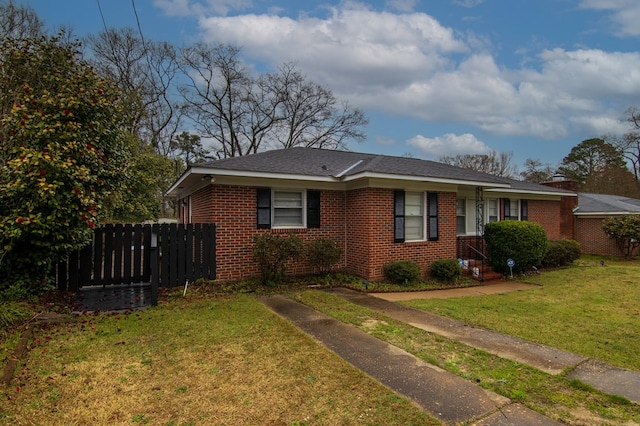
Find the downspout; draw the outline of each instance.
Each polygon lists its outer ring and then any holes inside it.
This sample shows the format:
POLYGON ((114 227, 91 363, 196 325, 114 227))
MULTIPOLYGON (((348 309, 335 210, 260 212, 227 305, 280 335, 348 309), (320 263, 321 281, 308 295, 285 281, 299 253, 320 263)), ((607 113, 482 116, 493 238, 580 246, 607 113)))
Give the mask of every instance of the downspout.
MULTIPOLYGON (((348 230, 347 221, 347 198, 348 194, 346 188, 343 193, 344 195, 344 209, 343 226, 344 230, 343 235, 344 246, 345 266, 347 268, 349 268, 348 255, 348 249, 347 234, 348 230)), ((341 181, 344 176, 350 171, 359 165, 363 162, 363 160, 359 160, 341 172, 332 176, 337 180, 341 181)))

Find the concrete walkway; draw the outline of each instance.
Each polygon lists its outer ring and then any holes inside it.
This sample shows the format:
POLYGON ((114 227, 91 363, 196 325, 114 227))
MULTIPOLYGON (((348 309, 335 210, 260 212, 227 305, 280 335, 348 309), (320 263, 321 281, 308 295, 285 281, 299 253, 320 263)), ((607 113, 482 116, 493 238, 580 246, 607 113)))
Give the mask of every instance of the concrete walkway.
POLYGON ((527 284, 511 282, 501 282, 487 285, 449 289, 425 291, 405 292, 371 293, 371 295, 385 300, 397 302, 417 299, 449 298, 475 296, 504 293, 516 291, 541 288, 538 286, 527 284))
MULTIPOLYGON (((329 291, 353 303, 381 312, 390 317, 427 331, 458 341, 501 357, 517 361, 554 375, 568 372, 567 377, 577 379, 607 393, 622 396, 637 404, 640 404, 640 373, 613 366, 578 355, 515 337, 509 336, 423 311, 403 306, 385 299, 405 300, 402 295, 413 298, 413 293, 382 294, 370 295, 350 290, 338 288, 329 291)), ((504 292, 512 285, 512 291, 522 290, 522 284, 518 285, 506 283, 487 286, 485 291, 504 292)), ((450 292, 457 292, 457 297, 473 295, 474 288, 444 290, 450 292)))
POLYGON ((486 390, 475 384, 427 363, 400 349, 365 333, 354 327, 341 322, 283 296, 262 297, 262 302, 275 312, 315 338, 328 348, 356 367, 398 393, 406 396, 418 404, 426 411, 446 424, 455 424, 474 421, 479 425, 489 426, 508 425, 557 425, 560 424, 519 404, 513 404, 506 398, 486 390))
MULTIPOLYGON (((558 423, 477 385, 429 364, 402 350, 341 322, 283 296, 272 296, 261 299, 264 304, 358 368, 395 391, 412 399, 435 417, 447 424, 470 423, 486 426, 511 425, 554 425, 558 423)), ((395 301, 429 297, 460 297, 531 289, 535 287, 516 283, 501 283, 487 286, 426 292, 367 294, 341 288, 326 290, 355 304, 378 311, 392 318, 421 329, 453 339, 504 358, 511 359, 555 375, 567 373, 567 377, 577 379, 607 393, 623 396, 636 404, 640 404, 640 373, 616 367, 564 351, 484 329, 426 312, 399 305, 395 301)))

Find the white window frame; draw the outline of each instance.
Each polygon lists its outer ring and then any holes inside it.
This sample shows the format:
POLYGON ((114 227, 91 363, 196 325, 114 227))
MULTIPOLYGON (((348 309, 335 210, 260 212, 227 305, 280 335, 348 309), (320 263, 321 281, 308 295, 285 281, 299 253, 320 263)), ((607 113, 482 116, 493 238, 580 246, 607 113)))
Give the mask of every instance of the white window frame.
POLYGON ((486 212, 485 221, 484 219, 485 224, 491 223, 491 208, 490 204, 491 202, 495 203, 495 217, 496 219, 492 222, 496 222, 501 220, 500 215, 501 204, 499 198, 492 198, 486 200, 486 212))
POLYGON ((404 207, 405 211, 404 218, 404 229, 405 241, 409 242, 414 241, 426 241, 426 199, 425 192, 414 192, 406 191, 405 194, 404 207), (408 226, 409 222, 416 222, 420 224, 420 234, 419 238, 413 238, 408 230, 411 226, 408 226), (408 205, 409 198, 413 198, 417 196, 419 197, 419 203, 408 205), (414 207, 413 211, 410 207, 414 207), (418 210, 414 210, 417 206, 418 210))
POLYGON ((271 198, 271 213, 272 229, 282 229, 307 228, 306 208, 307 210, 306 190, 283 189, 279 188, 280 189, 272 189, 271 198), (301 221, 300 223, 283 225, 277 223, 276 210, 280 209, 299 209, 301 221), (277 200, 276 193, 295 193, 300 194, 301 199, 301 203, 300 207, 277 206, 277 200))
POLYGON ((462 236, 467 234, 467 199, 458 197, 456 205, 456 232, 458 236, 462 236), (458 222, 459 218, 463 218, 464 228, 461 233, 458 227, 458 222), (460 208, 462 204, 462 215, 459 214, 460 208))
POLYGON ((508 220, 519 221, 521 220, 521 210, 520 199, 509 199, 509 214, 510 214, 509 218, 505 217, 504 220, 508 220), (516 210, 517 210, 516 215, 513 214, 514 210, 514 205, 516 210))

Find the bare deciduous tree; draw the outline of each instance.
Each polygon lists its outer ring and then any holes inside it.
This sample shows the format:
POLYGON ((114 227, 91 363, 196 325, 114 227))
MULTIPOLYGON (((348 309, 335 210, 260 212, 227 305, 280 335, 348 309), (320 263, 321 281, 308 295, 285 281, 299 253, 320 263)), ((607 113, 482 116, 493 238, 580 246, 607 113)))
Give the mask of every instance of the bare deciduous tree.
POLYGON ((518 174, 515 166, 511 165, 511 161, 513 154, 512 152, 506 153, 500 153, 494 150, 487 154, 462 154, 454 156, 444 156, 440 157, 439 161, 448 164, 467 169, 481 172, 497 176, 512 178, 518 174))
POLYGON ((92 52, 92 64, 103 74, 118 84, 129 107, 128 130, 139 137, 141 141, 151 146, 158 152, 165 155, 169 154, 171 141, 178 131, 181 121, 181 112, 177 99, 176 80, 178 71, 175 50, 172 45, 162 42, 144 42, 132 28, 122 29, 110 29, 88 37, 88 44, 92 52))
POLYGON ((627 109, 626 113, 625 121, 629 123, 631 130, 620 137, 611 136, 607 137, 607 141, 616 147, 623 155, 626 160, 630 163, 632 171, 637 181, 640 181, 640 109, 636 107, 631 107, 627 109))
POLYGON ((43 28, 43 23, 34 10, 29 6, 17 5, 11 0, 6 3, 0 3, 0 40, 11 38, 19 39, 34 38, 44 35, 43 28))
POLYGON ((548 181, 552 178, 555 172, 556 168, 552 167, 549 163, 542 163, 539 159, 535 159, 527 158, 524 163, 525 170, 519 173, 521 178, 525 181, 533 183, 540 183, 548 181))
POLYGON ((344 148, 348 139, 362 141, 365 137, 362 127, 368 123, 363 112, 337 100, 330 89, 309 80, 290 63, 282 65, 277 72, 254 76, 241 60, 239 47, 221 44, 213 46, 198 44, 182 50, 181 68, 188 81, 181 88, 187 112, 202 136, 213 140, 215 156, 222 158, 240 156, 271 148, 288 148, 299 146, 335 149, 344 148))
POLYGON ((306 77, 296 70, 294 64, 289 63, 281 66, 278 73, 271 77, 277 82, 276 89, 281 102, 278 111, 281 119, 277 120, 276 141, 282 148, 289 148, 299 146, 334 149, 344 149, 346 140, 352 139, 358 141, 364 140, 365 135, 360 128, 368 123, 361 109, 353 109, 345 102, 339 103, 331 91, 325 87, 310 81, 306 77))

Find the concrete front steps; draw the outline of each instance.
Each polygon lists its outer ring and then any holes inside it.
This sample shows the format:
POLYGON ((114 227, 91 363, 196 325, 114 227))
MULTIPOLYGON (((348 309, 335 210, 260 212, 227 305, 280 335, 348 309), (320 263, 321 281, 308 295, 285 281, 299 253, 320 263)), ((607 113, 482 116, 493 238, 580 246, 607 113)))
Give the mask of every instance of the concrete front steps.
POLYGON ((463 273, 464 275, 476 280, 486 282, 500 280, 503 278, 503 274, 495 271, 494 272, 493 268, 486 263, 481 261, 472 259, 463 260, 463 273))

